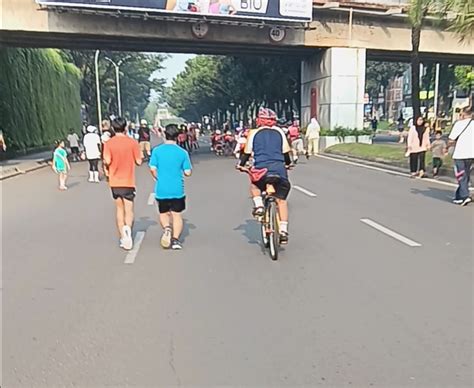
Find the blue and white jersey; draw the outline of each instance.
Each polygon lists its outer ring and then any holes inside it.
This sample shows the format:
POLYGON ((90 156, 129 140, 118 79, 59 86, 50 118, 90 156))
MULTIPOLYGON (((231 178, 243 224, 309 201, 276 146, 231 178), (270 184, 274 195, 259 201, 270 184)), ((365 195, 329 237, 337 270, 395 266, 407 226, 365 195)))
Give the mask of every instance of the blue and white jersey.
POLYGON ((276 126, 274 127, 263 127, 250 132, 245 150, 245 154, 254 154, 254 166, 257 168, 264 168, 268 169, 268 173, 272 175, 277 175, 283 178, 287 178, 287 171, 285 167, 285 159, 284 154, 291 152, 291 149, 287 139, 282 129, 276 126))

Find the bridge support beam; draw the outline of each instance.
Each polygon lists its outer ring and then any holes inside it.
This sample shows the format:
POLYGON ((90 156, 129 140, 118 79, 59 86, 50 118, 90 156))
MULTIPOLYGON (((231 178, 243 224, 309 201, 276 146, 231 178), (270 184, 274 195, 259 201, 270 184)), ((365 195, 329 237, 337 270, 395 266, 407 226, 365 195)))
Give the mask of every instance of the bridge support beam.
POLYGON ((353 129, 363 129, 366 59, 366 50, 358 48, 329 48, 302 62, 301 75, 302 88, 301 93, 302 125, 307 125, 312 117, 317 116, 322 128, 333 129, 338 126, 347 127, 353 129))

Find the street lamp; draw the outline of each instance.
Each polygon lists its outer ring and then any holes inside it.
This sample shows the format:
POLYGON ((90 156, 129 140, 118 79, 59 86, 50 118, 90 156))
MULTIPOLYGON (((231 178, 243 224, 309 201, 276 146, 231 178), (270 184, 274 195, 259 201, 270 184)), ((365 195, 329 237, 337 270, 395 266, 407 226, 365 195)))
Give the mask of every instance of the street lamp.
POLYGON ((96 50, 95 55, 95 69, 96 87, 97 101, 98 119, 98 123, 99 131, 101 131, 102 116, 101 107, 100 83, 99 74, 99 66, 98 59, 99 61, 100 50, 96 50))
POLYGON ((119 117, 122 117, 121 94, 120 81, 120 65, 121 65, 123 61, 121 59, 118 63, 116 63, 111 59, 107 57, 104 58, 108 61, 115 67, 116 75, 117 94, 118 110, 119 117))

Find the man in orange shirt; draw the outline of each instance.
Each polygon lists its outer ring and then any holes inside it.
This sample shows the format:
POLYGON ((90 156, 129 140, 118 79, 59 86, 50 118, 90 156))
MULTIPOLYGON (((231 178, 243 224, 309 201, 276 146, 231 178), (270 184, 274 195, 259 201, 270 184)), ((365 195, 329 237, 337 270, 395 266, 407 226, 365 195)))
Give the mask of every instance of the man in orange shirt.
POLYGON ((126 250, 130 250, 133 248, 132 229, 134 217, 133 208, 133 202, 135 195, 135 171, 136 165, 141 165, 142 161, 142 155, 137 142, 126 135, 127 121, 122 118, 116 118, 111 124, 117 136, 110 139, 104 146, 104 162, 108 169, 109 179, 109 183, 116 206, 117 225, 120 236, 120 246, 126 250))

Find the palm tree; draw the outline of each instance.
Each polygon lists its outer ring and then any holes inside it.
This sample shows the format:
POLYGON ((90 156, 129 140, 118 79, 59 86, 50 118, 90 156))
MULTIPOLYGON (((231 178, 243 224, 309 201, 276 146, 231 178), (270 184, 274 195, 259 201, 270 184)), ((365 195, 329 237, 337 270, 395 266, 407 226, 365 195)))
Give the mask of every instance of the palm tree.
POLYGON ((412 98, 413 116, 415 120, 421 115, 420 100, 420 59, 419 52, 421 33, 423 19, 427 13, 428 9, 432 2, 432 0, 411 0, 409 8, 409 17, 411 24, 411 33, 412 49, 411 56, 412 92, 411 90, 412 98))
POLYGON ((455 32, 459 35, 461 40, 466 40, 474 37, 474 0, 446 0, 446 10, 454 15, 450 24, 450 29, 455 32))

